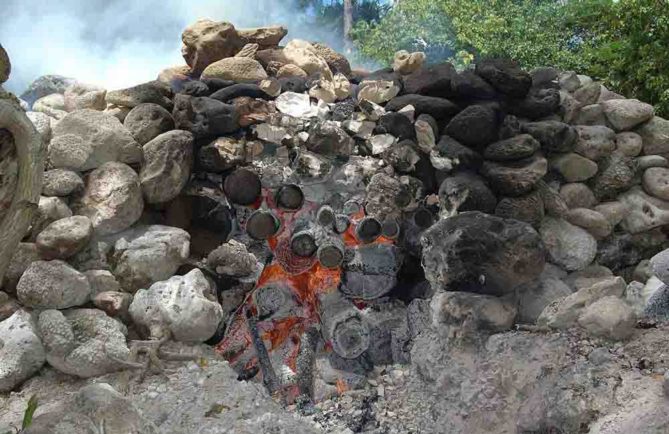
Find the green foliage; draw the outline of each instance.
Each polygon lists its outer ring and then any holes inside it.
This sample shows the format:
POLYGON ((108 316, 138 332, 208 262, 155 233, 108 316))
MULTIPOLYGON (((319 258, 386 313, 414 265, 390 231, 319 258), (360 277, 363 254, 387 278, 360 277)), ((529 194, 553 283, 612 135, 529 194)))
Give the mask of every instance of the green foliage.
POLYGON ((32 424, 33 416, 38 406, 38 400, 36 395, 32 395, 29 400, 24 415, 22 423, 22 429, 26 429, 32 424))
POLYGON ((603 81, 611 88, 628 96, 633 96, 656 105, 659 114, 669 115, 669 0, 467 0, 402 0, 378 20, 359 21, 352 36, 363 55, 388 64, 397 50, 424 50, 432 61, 450 60, 460 67, 466 66, 467 52, 478 58, 486 56, 512 57, 528 69, 538 66, 553 66, 586 74, 603 81))
POLYGON ((669 2, 665 0, 623 0, 616 2, 601 0, 583 0, 570 3, 569 20, 584 33, 584 43, 580 51, 588 66, 587 72, 593 76, 604 80, 610 87, 627 96, 632 96, 655 105, 659 114, 669 117, 669 50, 666 46, 669 42, 669 2))

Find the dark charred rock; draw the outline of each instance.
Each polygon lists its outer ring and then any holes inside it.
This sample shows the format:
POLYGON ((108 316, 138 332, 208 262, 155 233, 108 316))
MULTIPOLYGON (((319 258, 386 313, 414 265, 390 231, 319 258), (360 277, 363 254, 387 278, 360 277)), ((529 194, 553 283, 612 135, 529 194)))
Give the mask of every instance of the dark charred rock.
POLYGON ((552 67, 540 67, 533 69, 530 73, 532 80, 532 86, 535 88, 542 88, 551 87, 557 83, 559 72, 556 68, 552 67))
POLYGON ((514 98, 524 98, 528 93, 532 85, 532 78, 527 72, 523 71, 517 63, 508 59, 488 59, 477 63, 475 72, 493 86, 495 89, 501 93, 514 98))
POLYGON ((128 88, 107 92, 106 97, 107 103, 125 107, 133 107, 145 103, 152 103, 157 104, 170 111, 174 108, 172 101, 173 93, 169 85, 158 81, 152 81, 128 88))
POLYGON ((571 152, 574 148, 578 135, 575 128, 567 124, 556 121, 541 121, 537 122, 527 123, 522 125, 522 131, 532 136, 541 143, 542 149, 547 152, 558 152, 560 153, 571 152))
POLYGON ((520 285, 536 279, 542 271, 545 264, 545 250, 540 237, 536 230, 526 223, 515 220, 501 218, 474 211, 463 213, 448 219, 442 219, 425 232, 422 239, 423 253, 423 265, 427 278, 435 289, 470 292, 500 296, 511 293, 520 285))
POLYGON ((447 177, 442 183, 439 190, 440 205, 442 210, 452 211, 457 210, 462 212, 467 211, 481 211, 489 214, 494 212, 497 201, 495 196, 482 178, 473 172, 458 172, 457 174, 447 177))
POLYGON ((620 193, 627 190, 633 186, 635 181, 636 164, 633 158, 626 156, 621 153, 613 153, 613 154, 599 161, 599 171, 591 181, 590 186, 596 197, 601 201, 613 199, 620 193))
POLYGON ((519 220, 530 224, 536 227, 541 223, 545 215, 544 203, 539 192, 536 190, 526 195, 517 197, 505 197, 500 199, 494 211, 495 215, 502 218, 519 220))
POLYGON ((665 249, 667 241, 667 236, 660 227, 649 231, 636 234, 624 233, 615 233, 607 238, 598 242, 598 248, 595 262, 609 268, 615 272, 627 267, 634 267, 643 259, 652 257, 665 249))
POLYGON ((265 99, 272 99, 272 97, 263 91, 258 85, 252 84, 236 84, 231 86, 221 89, 213 93, 210 97, 225 103, 239 97, 245 97, 265 99))
POLYGON ((509 111, 515 115, 533 120, 540 119, 551 115, 557 112, 560 107, 560 92, 556 89, 538 89, 529 93, 525 99, 511 101, 508 105, 509 111))
POLYGON ((383 159, 400 173, 411 173, 415 171, 417 163, 421 160, 419 153, 416 149, 415 143, 410 140, 402 140, 383 154, 383 159))
POLYGON ((523 195, 533 190, 535 186, 543 177, 547 173, 548 165, 546 158, 538 156, 534 156, 526 159, 502 163, 486 161, 483 165, 481 172, 484 177, 487 178, 493 190, 501 194, 511 196, 518 196, 523 195))
POLYGON ((204 183, 195 183, 186 187, 182 195, 170 203, 166 212, 168 225, 183 228, 191 234, 191 253, 206 256, 214 249, 227 240, 232 228, 234 217, 234 211, 228 206, 224 195, 220 188, 204 183))
POLYGON ((398 111, 408 105, 414 106, 417 115, 426 114, 431 116, 440 123, 444 122, 460 111, 459 107, 447 99, 429 96, 414 94, 406 94, 394 98, 386 104, 385 109, 391 111, 398 111))
POLYGON ((233 105, 225 104, 212 98, 204 97, 192 97, 180 94, 175 96, 173 116, 177 128, 189 131, 197 138, 213 137, 228 134, 234 132, 239 129, 239 115, 233 105))
POLYGON ((348 157, 352 152, 354 141, 344 130, 332 122, 321 122, 313 125, 309 132, 309 138, 307 142, 307 149, 313 152, 330 157, 348 157))
POLYGON ((460 100, 484 100, 495 99, 498 95, 494 88, 486 81, 472 71, 470 70, 465 70, 454 76, 451 81, 454 97, 460 100))
POLYGON ((509 139, 521 134, 522 126, 520 120, 516 116, 510 115, 504 116, 504 118, 500 127, 499 134, 499 139, 502 140, 509 139))
POLYGON ((292 76, 294 77, 283 77, 278 79, 278 80, 282 87, 282 91, 287 92, 304 93, 307 89, 307 79, 302 77, 292 76))
POLYGON ((408 117, 400 113, 394 112, 390 112, 381 117, 374 132, 376 134, 390 134, 396 137, 400 140, 415 139, 416 135, 414 125, 408 117))
POLYGON ((495 141, 498 136, 498 125, 497 112, 488 106, 474 105, 465 109, 454 117, 448 124, 445 131, 447 135, 452 137, 463 144, 479 151, 489 144, 495 141))
POLYGON ((335 104, 331 112, 332 114, 332 120, 342 122, 351 118, 355 110, 356 105, 354 99, 348 99, 335 104))
POLYGON ((194 80, 184 83, 179 93, 195 97, 201 97, 208 96, 212 93, 207 84, 202 81, 194 80))
POLYGON ((206 84, 212 93, 222 89, 236 84, 236 82, 231 80, 226 80, 218 78, 204 78, 200 80, 206 84))
POLYGON ((453 96, 453 92, 451 84, 453 77, 457 74, 455 69, 451 63, 444 63, 438 65, 426 66, 404 78, 404 93, 409 94, 414 94, 427 95, 437 97, 447 98, 453 96))
POLYGON ((532 156, 540 147, 540 143, 531 136, 527 134, 522 134, 509 139, 503 140, 489 145, 485 150, 483 155, 485 159, 495 161, 511 161, 518 160, 532 156))
POLYGON ((451 137, 443 135, 437 144, 437 148, 441 156, 451 159, 455 164, 456 167, 464 169, 477 169, 481 166, 483 159, 479 153, 468 147, 460 143, 451 137))

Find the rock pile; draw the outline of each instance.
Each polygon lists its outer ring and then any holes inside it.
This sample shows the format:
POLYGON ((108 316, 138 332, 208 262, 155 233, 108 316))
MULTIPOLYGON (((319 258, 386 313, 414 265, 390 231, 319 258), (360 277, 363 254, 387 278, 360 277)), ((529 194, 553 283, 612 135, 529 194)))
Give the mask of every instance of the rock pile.
MULTIPOLYGON (((14 390, 46 363, 59 371, 86 379, 138 365, 136 345, 128 336, 162 344, 170 340, 213 345, 243 379, 255 379, 288 402, 318 401, 363 385, 374 365, 413 362, 412 345, 426 329, 464 345, 510 329, 516 324, 538 330, 579 328, 594 337, 623 341, 634 333, 637 321, 669 321, 669 246, 665 229, 669 225, 669 121, 655 116, 653 106, 615 94, 589 77, 544 67, 527 73, 511 60, 483 59, 472 70, 458 71, 448 63, 427 65, 423 53, 398 52, 391 67, 370 73, 352 69, 346 58, 323 45, 295 39, 280 47, 287 30, 281 27, 239 30, 230 24, 201 19, 184 31, 182 53, 187 65, 164 70, 155 81, 111 92, 54 75, 37 80, 22 97, 48 150, 41 199, 31 227, 13 257, 0 294, 0 391, 14 390)), ((122 400, 101 385, 80 391, 81 401, 122 400)))

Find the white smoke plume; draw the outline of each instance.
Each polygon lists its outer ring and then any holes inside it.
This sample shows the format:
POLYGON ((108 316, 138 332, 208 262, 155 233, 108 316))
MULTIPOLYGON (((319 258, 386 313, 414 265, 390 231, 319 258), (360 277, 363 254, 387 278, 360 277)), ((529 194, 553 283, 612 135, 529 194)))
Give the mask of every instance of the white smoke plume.
POLYGON ((8 52, 12 63, 12 75, 5 88, 20 94, 33 79, 46 74, 59 74, 110 89, 122 88, 155 79, 159 72, 167 67, 185 64, 180 54, 181 33, 186 26, 200 18, 229 21, 239 28, 278 24, 288 27, 289 35, 284 41, 296 38, 325 42, 336 48, 341 48, 342 41, 337 39, 333 32, 315 25, 310 14, 295 7, 295 0, 61 0, 57 1, 31 0, 2 0, 2 17, 0 21, 0 42, 8 52))

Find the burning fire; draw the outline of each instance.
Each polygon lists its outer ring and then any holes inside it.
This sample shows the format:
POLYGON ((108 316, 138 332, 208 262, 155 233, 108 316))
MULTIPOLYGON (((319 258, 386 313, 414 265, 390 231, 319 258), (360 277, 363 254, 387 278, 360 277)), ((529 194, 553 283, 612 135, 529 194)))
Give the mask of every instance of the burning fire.
MULTIPOLYGON (((308 257, 297 256, 291 249, 291 239, 298 221, 314 220, 318 205, 307 201, 297 210, 286 210, 278 206, 271 191, 264 190, 261 199, 252 206, 257 209, 264 203, 279 220, 279 230, 267 240, 273 255, 272 261, 265 266, 254 288, 235 313, 224 338, 216 347, 216 351, 225 357, 238 372, 246 373, 245 378, 255 378, 263 382, 263 368, 248 317, 252 315, 255 319, 254 324, 265 348, 270 354, 271 365, 274 373, 287 366, 293 372, 298 371, 297 362, 305 332, 311 328, 320 328, 322 323, 321 312, 321 302, 325 295, 337 292, 341 282, 342 266, 327 269, 314 256, 308 257), (257 304, 262 291, 274 291, 280 299, 274 312, 266 312, 267 308, 257 304)), ((361 210, 349 216, 350 225, 340 236, 347 249, 354 249, 364 244, 356 235, 356 225, 365 217, 365 213, 361 210)), ((281 384, 285 399, 291 401, 302 393, 294 380, 281 384)), ((346 381, 339 379, 336 386, 340 394, 349 389, 346 381)), ((393 244, 393 240, 380 236, 370 244, 393 244)), ((365 301, 354 300, 356 308, 365 308, 365 301)), ((326 350, 331 351, 333 346, 324 337, 326 350)))

